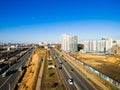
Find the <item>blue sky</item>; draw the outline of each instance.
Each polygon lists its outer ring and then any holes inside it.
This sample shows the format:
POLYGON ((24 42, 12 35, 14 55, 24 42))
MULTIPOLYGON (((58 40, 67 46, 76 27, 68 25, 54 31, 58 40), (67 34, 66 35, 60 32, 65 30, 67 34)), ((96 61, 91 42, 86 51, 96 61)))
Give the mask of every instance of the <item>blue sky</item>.
POLYGON ((0 42, 25 42, 29 43, 36 42, 45 41, 49 42, 51 41, 55 42, 56 41, 60 41, 61 37, 61 33, 62 34, 66 33, 76 35, 78 36, 80 41, 83 40, 94 39, 98 39, 102 37, 103 36, 108 36, 113 38, 114 39, 120 39, 120 0, 0 0, 0 42))

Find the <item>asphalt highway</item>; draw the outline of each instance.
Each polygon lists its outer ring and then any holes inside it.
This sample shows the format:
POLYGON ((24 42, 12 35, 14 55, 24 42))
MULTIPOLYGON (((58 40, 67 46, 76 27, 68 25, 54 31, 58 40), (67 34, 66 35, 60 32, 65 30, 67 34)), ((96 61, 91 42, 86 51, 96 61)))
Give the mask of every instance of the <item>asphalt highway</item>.
MULTIPOLYGON (((61 79, 63 82, 67 90, 76 90, 76 88, 74 84, 72 85, 71 86, 68 82, 68 78, 69 80, 70 76, 66 69, 65 69, 64 65, 60 64, 61 60, 58 58, 54 60, 56 61, 55 62, 56 64, 61 77, 61 79), (62 67, 62 69, 59 69, 59 67, 62 67)), ((56 55, 55 51, 52 50, 53 56, 57 57, 57 53, 56 55)))
POLYGON ((18 63, 16 63, 10 67, 7 71, 8 71, 7 75, 4 77, 3 78, 1 74, 0 77, 0 90, 9 90, 13 89, 13 87, 18 83, 16 82, 21 73, 22 72, 18 71, 19 68, 24 66, 26 63, 28 59, 29 61, 29 58, 33 51, 33 49, 30 50, 22 57, 16 62, 18 63))
POLYGON ((62 80, 63 80, 63 82, 67 90, 95 90, 95 88, 88 82, 89 81, 84 78, 86 77, 84 77, 77 72, 74 68, 74 67, 70 65, 67 61, 68 60, 66 60, 61 56, 53 49, 51 49, 51 53, 52 52, 54 57, 58 57, 54 59, 56 60, 55 61, 57 65, 57 67, 60 67, 61 65, 62 69, 58 69, 59 72, 62 80), (74 82, 71 86, 70 83, 68 81, 69 78, 73 78, 74 82), (62 64, 59 63, 62 62, 62 64))

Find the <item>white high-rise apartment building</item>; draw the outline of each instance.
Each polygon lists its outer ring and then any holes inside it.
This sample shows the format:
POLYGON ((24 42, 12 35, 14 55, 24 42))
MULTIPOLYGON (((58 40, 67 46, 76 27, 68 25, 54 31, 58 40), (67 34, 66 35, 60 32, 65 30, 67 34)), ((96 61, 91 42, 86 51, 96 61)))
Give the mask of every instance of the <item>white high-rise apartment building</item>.
POLYGON ((96 50, 96 41, 94 40, 88 40, 90 41, 85 41, 83 42, 84 46, 84 51, 89 52, 95 52, 96 50))
POLYGON ((110 49, 112 48, 113 44, 113 40, 110 38, 103 38, 99 40, 93 40, 85 41, 84 44, 84 51, 88 52, 97 53, 110 53, 110 49))
POLYGON ((120 40, 116 40, 116 43, 119 47, 120 45, 120 40))
POLYGON ((77 47, 78 37, 77 36, 73 36, 68 34, 63 34, 62 37, 61 49, 65 51, 69 51, 68 52, 70 51, 75 52, 73 51, 77 51, 77 47))

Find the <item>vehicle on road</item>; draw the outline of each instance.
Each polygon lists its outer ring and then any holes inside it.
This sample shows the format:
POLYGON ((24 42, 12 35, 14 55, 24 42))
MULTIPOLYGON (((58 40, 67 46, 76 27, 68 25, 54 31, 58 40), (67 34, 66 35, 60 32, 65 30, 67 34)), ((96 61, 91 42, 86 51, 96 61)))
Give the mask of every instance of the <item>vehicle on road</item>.
POLYGON ((62 60, 61 62, 60 60, 59 64, 63 64, 62 60))
POLYGON ((74 82, 73 78, 69 78, 68 81, 71 86, 74 82))
POLYGON ((22 67, 21 65, 18 69, 18 71, 22 71, 22 67))
POLYGON ((62 67, 60 66, 57 68, 62 69, 62 67))
POLYGON ((60 57, 63 57, 63 55, 60 55, 60 57))
POLYGON ((57 56, 55 56, 54 59, 57 59, 57 56))
POLYGON ((4 73, 3 72, 2 77, 6 77, 6 73, 4 73))
POLYGON ((74 71, 72 67, 70 70, 70 72, 73 72, 74 71))
POLYGON ((2 74, 2 77, 6 77, 8 74, 8 70, 6 71, 2 74))

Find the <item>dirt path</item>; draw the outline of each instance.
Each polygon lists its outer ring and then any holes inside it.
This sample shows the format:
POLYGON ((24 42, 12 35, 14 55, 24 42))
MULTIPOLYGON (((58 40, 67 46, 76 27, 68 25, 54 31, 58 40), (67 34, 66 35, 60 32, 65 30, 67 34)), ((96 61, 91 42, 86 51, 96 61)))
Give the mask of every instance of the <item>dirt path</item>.
POLYGON ((41 60, 46 54, 46 50, 42 49, 43 50, 37 49, 36 49, 34 53, 30 62, 29 61, 29 66, 27 68, 24 76, 18 89, 19 90, 33 90, 33 87, 35 87, 35 85, 37 77, 38 70, 40 66, 39 64, 39 60, 41 60))

